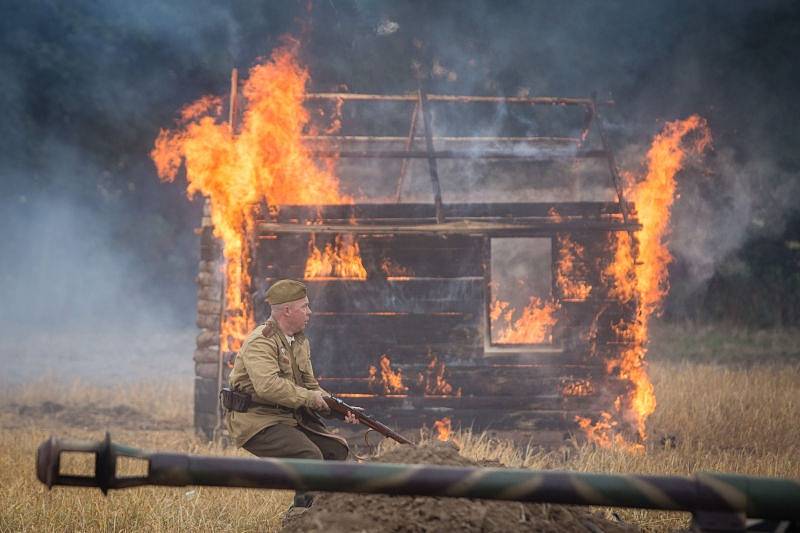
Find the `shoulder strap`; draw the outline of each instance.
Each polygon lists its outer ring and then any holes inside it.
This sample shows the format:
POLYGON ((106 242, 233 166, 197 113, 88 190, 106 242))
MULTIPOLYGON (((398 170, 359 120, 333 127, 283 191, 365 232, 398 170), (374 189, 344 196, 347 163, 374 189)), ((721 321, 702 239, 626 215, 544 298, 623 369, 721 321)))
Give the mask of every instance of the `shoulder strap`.
POLYGON ((273 336, 278 332, 278 328, 276 323, 272 320, 267 320, 264 327, 262 331, 262 336, 269 338, 273 336))

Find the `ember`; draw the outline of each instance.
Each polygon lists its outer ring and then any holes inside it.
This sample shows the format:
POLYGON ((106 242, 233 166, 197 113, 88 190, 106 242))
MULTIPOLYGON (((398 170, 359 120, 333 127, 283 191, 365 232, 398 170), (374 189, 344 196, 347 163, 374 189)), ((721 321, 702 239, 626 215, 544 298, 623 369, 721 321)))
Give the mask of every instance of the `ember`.
POLYGON ((574 396, 572 397, 588 396, 595 393, 595 389, 591 381, 583 379, 581 380, 567 381, 562 384, 561 393, 564 396, 574 396))

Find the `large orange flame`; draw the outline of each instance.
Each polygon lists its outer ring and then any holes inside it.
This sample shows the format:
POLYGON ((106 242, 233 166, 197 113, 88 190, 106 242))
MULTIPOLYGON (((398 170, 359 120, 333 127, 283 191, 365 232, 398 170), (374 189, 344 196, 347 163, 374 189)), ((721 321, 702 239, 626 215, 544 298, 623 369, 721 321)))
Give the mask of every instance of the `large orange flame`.
POLYGON ((186 168, 187 192, 190 198, 199 193, 210 198, 215 235, 222 240, 225 263, 225 312, 221 329, 221 351, 236 351, 253 324, 252 310, 247 293, 250 284, 249 266, 250 254, 249 244, 254 233, 254 208, 260 201, 272 205, 297 204, 328 204, 349 203, 353 200, 341 194, 338 180, 330 167, 321 167, 312 160, 309 150, 302 144, 301 135, 305 129, 311 129, 309 114, 303 105, 309 74, 296 60, 297 42, 291 42, 273 53, 271 58, 253 67, 243 87, 244 104, 239 127, 235 129, 221 121, 222 104, 220 98, 204 97, 183 109, 177 127, 172 130, 161 130, 151 154, 160 178, 165 181, 174 181, 182 164, 186 168))
POLYGON ((687 119, 668 123, 655 138, 647 154, 647 174, 638 184, 629 178, 626 195, 635 205, 638 219, 642 226, 635 243, 628 233, 618 232, 612 244, 614 248, 614 261, 602 274, 609 286, 611 295, 625 302, 635 299, 637 312, 634 321, 616 324, 614 328, 619 340, 626 345, 619 356, 607 362, 606 368, 609 373, 629 382, 629 393, 616 399, 614 413, 604 413, 601 419, 593 425, 590 420, 578 417, 578 422, 592 440, 601 445, 620 444, 635 450, 641 450, 646 437, 646 421, 656 408, 655 394, 647 373, 645 358, 647 349, 649 319, 658 312, 668 289, 668 266, 672 258, 666 244, 668 234, 671 209, 675 198, 676 184, 675 176, 682 169, 687 154, 700 154, 710 145, 711 135, 705 120, 695 114, 687 119), (639 443, 628 443, 620 434, 626 425, 636 431, 639 443), (688 144, 683 141, 690 134, 694 135, 688 144))

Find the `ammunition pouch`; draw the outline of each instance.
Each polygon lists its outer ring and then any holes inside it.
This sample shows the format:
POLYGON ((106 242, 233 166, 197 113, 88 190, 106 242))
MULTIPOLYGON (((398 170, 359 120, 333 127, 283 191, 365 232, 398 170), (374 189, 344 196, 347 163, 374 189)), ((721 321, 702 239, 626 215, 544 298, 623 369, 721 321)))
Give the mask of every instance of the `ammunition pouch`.
POLYGON ((257 402, 253 400, 250 394, 238 391, 225 387, 219 392, 220 402, 225 409, 229 411, 242 412, 247 412, 251 407, 260 406, 281 410, 291 411, 290 408, 276 404, 257 402))
POLYGON ((252 403, 251 395, 247 393, 243 393, 226 387, 220 391, 220 401, 224 408, 229 411, 242 412, 247 412, 252 403))

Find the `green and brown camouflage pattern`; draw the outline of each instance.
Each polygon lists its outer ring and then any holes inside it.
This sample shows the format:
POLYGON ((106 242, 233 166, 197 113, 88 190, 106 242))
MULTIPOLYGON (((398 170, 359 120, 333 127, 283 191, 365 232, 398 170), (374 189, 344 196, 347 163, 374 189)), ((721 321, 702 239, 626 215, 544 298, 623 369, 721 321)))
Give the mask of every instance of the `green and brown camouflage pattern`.
POLYGON ((339 462, 291 459, 215 457, 173 453, 151 453, 112 443, 106 434, 106 440, 95 443, 67 441, 52 437, 40 445, 37 454, 37 473, 39 480, 51 487, 55 485, 97 486, 103 490, 143 485, 182 486, 191 485, 406 495, 473 498, 576 505, 588 505, 700 512, 738 513, 751 518, 782 520, 800 520, 800 480, 708 473, 700 473, 692 478, 675 476, 613 475, 519 469, 339 462), (59 460, 61 451, 81 451, 96 454, 95 476, 63 476, 59 474, 59 460), (149 460, 148 475, 136 478, 116 478, 115 465, 117 456, 135 457, 149 460))

